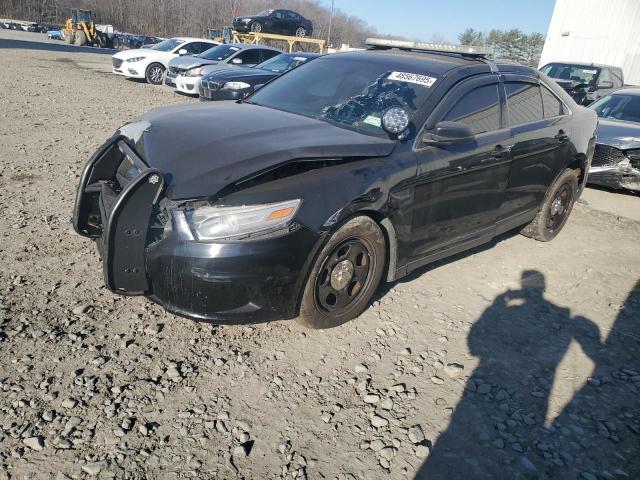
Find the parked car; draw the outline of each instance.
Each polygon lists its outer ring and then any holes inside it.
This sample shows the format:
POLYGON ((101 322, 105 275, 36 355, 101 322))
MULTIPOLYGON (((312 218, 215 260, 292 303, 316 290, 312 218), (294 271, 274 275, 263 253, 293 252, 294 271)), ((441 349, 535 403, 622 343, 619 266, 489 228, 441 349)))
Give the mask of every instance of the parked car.
POLYGON ((599 121, 595 151, 591 167, 589 171, 589 183, 606 186, 612 188, 640 191, 640 88, 629 88, 620 90, 600 99, 589 107, 597 113, 599 121))
POLYGON ((65 41, 63 34, 60 30, 50 30, 47 32, 47 36, 49 39, 65 41))
POLYGON ((312 59, 320 56, 320 54, 301 52, 285 53, 276 56, 262 63, 251 69, 240 68, 236 67, 219 70, 203 76, 199 86, 199 99, 205 101, 222 100, 237 100, 243 98, 253 91, 256 86, 264 84, 290 70, 299 66, 312 59))
POLYGON ((311 36, 313 32, 313 26, 312 22, 294 11, 281 9, 269 9, 252 16, 243 16, 235 18, 233 22, 233 28, 240 32, 267 33, 289 35, 300 37, 304 37, 311 36))
POLYGON ((516 228, 527 236, 547 242, 561 231, 584 184, 595 144, 596 112, 579 106, 557 84, 533 68, 489 61, 473 52, 477 47, 447 47, 445 52, 434 52, 434 46, 400 41, 368 39, 371 50, 326 55, 294 69, 239 102, 184 104, 157 109, 122 127, 92 156, 81 175, 72 222, 77 233, 95 239, 102 252, 105 283, 115 293, 147 296, 171 312, 196 319, 231 323, 296 317, 314 329, 335 326, 359 315, 368 305, 381 280, 394 281, 428 263, 490 241, 494 236, 516 228))
POLYGON ((566 62, 554 62, 546 65, 540 69, 543 73, 552 78, 573 97, 576 102, 581 105, 587 105, 620 88, 624 85, 624 80, 622 68, 605 65, 593 64, 582 64, 566 62))
POLYGON ((168 39, 147 48, 132 49, 119 52, 112 56, 113 73, 132 78, 144 79, 149 83, 158 85, 162 84, 165 72, 171 59, 183 55, 199 54, 218 44, 211 40, 182 37, 168 39))
POLYGON ((165 85, 175 89, 180 92, 191 95, 198 95, 199 84, 202 76, 212 71, 222 68, 226 68, 230 65, 247 68, 255 66, 282 53, 282 51, 268 46, 233 43, 218 45, 198 55, 175 58, 169 62, 169 67, 166 73, 164 81, 165 85))

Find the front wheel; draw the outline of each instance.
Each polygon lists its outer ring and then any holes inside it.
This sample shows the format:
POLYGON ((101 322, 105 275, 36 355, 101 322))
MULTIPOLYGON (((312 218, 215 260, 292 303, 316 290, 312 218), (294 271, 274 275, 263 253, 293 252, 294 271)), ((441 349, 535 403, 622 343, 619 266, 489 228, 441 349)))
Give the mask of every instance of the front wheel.
POLYGON ((154 85, 161 85, 163 81, 164 73, 165 69, 164 66, 158 63, 151 63, 147 68, 145 74, 146 81, 154 85))
POLYGON ((385 262, 385 239, 380 227, 368 216, 357 216, 348 221, 334 233, 320 253, 306 282, 300 309, 300 315, 297 320, 305 326, 316 329, 331 328, 342 324, 360 315, 367 307, 382 278, 385 262))
POLYGON ((577 199, 578 185, 578 177, 576 171, 567 168, 556 180, 551 186, 548 191, 541 209, 533 220, 521 230, 521 234, 539 241, 549 241, 556 237, 565 224, 577 199))
POLYGON ((256 33, 261 33, 262 31, 262 26, 260 22, 253 22, 250 26, 250 31, 256 33))

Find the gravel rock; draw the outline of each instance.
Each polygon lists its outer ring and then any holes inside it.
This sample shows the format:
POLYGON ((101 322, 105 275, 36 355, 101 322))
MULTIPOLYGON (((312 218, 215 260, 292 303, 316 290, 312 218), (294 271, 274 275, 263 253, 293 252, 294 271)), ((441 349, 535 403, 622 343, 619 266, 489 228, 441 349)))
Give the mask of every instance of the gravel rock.
POLYGON ((424 434, 420 425, 416 425, 409 428, 408 433, 409 440, 414 444, 418 444, 422 443, 425 439, 425 438, 424 434))
POLYGON ((28 437, 23 440, 23 443, 28 447, 33 450, 40 451, 44 449, 44 440, 42 437, 36 436, 34 437, 28 437))
POLYGON ((82 466, 82 470, 91 476, 97 476, 101 471, 107 467, 107 461, 98 461, 94 462, 88 463, 82 466))
POLYGON ((461 375, 464 369, 464 366, 460 364, 454 363, 449 363, 451 364, 447 364, 444 368, 445 373, 451 378, 455 378, 461 375))
POLYGON ((376 415, 374 415, 371 420, 371 424, 376 428, 381 428, 387 426, 389 422, 386 418, 376 415))
POLYGON ((430 450, 428 446, 424 445, 418 445, 415 450, 415 454, 418 458, 423 459, 427 458, 430 452, 430 450))

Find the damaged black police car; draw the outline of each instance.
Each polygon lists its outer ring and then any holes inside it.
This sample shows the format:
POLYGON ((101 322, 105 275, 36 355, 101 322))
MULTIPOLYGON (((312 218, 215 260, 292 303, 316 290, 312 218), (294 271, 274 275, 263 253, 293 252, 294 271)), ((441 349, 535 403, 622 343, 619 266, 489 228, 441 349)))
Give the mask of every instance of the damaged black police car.
POLYGON ((75 205, 74 226, 78 233, 96 240, 101 251, 106 285, 115 293, 147 296, 172 313, 196 319, 232 323, 294 318, 313 328, 332 327, 357 316, 367 307, 381 280, 393 281, 423 265, 489 241, 498 234, 516 228, 534 239, 549 241, 562 229, 585 183, 594 147, 596 114, 577 105, 562 88, 530 67, 489 61, 476 48, 447 46, 444 52, 429 44, 369 39, 369 50, 329 55, 292 70, 240 102, 172 106, 155 110, 122 127, 92 156, 82 174, 75 205))

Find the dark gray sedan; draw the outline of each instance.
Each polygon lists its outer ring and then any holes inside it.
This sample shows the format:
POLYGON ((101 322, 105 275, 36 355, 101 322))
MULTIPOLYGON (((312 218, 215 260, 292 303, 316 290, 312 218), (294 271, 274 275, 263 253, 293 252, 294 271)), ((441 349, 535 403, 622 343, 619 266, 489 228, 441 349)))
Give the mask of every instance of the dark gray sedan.
POLYGON ((640 88, 630 88, 617 91, 592 104, 589 108, 595 110, 599 118, 599 124, 597 132, 597 142, 591 167, 589 171, 589 183, 602 185, 612 188, 640 191, 640 88))

